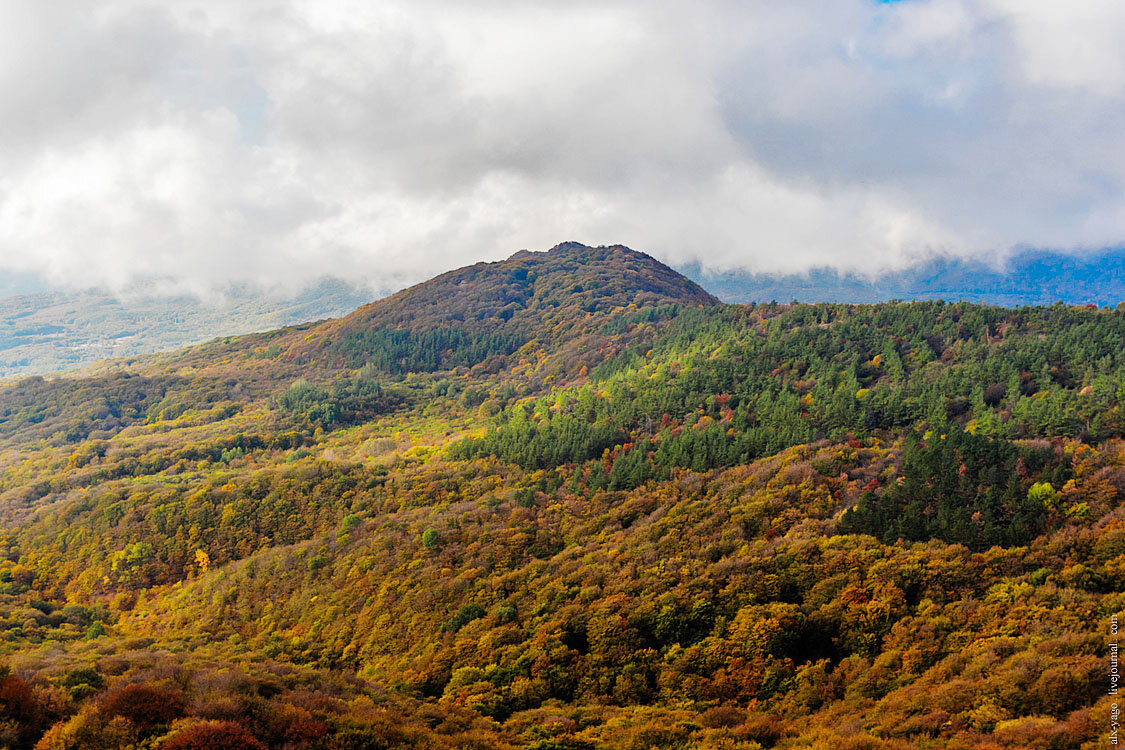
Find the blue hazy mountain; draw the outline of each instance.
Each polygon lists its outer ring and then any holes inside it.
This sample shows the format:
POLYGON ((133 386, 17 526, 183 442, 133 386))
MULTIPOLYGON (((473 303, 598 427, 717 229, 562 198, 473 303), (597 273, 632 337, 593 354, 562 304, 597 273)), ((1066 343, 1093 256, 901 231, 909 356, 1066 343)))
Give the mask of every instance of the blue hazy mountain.
POLYGON ((894 299, 909 300, 962 300, 1001 306, 1048 305, 1052 303, 1114 305, 1125 299, 1125 247, 1078 255, 1041 251, 1024 251, 1012 256, 1003 268, 977 261, 942 258, 905 270, 870 279, 825 268, 814 269, 805 274, 780 275, 734 272, 715 275, 704 273, 697 264, 678 269, 726 302, 780 301, 869 303, 894 299))
POLYGON ((31 274, 3 271, 0 275, 0 298, 21 295, 29 295, 48 291, 48 285, 39 277, 31 274))

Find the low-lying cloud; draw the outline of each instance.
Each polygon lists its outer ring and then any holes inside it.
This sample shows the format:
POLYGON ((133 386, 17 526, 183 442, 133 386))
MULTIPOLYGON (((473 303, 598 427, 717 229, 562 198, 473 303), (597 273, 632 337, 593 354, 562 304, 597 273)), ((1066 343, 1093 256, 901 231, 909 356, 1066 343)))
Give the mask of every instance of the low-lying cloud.
POLYGON ((936 254, 995 258, 1026 246, 1078 251, 1125 242, 1125 48, 1119 42, 1125 5, 1107 0, 947 0, 683 3, 438 1, 343 2, 221 1, 163 4, 117 0, 44 4, 17 0, 0 14, 0 273, 36 273, 60 285, 126 287, 141 279, 201 292, 238 281, 292 287, 327 273, 389 289, 455 266, 573 239, 593 244, 622 242, 676 264, 697 261, 705 268, 793 272, 824 265, 867 274, 906 266, 936 254))

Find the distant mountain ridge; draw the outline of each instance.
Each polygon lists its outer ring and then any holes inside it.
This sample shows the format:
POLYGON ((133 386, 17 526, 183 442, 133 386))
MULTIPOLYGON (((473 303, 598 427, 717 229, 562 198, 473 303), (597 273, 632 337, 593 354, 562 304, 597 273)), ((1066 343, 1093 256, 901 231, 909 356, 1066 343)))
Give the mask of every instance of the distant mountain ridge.
POLYGON ((556 340, 591 333, 590 320, 613 312, 681 306, 774 301, 868 303, 891 300, 961 300, 1007 307, 1062 303, 1113 306, 1125 299, 1125 248, 1079 256, 1031 250, 1014 256, 1004 269, 969 260, 938 259, 911 269, 870 279, 821 267, 806 274, 780 275, 733 272, 712 276, 696 264, 674 270, 649 255, 620 245, 593 247, 569 241, 543 252, 521 250, 505 260, 462 267, 371 303, 372 293, 338 280, 322 280, 292 298, 234 290, 216 304, 189 298, 147 298, 125 303, 109 294, 90 291, 70 294, 47 292, 0 298, 0 378, 76 369, 101 360, 166 352, 212 340, 329 319, 322 325, 272 333, 266 346, 279 345, 289 359, 314 357, 337 366, 356 363, 370 350, 388 351, 385 367, 443 366, 496 354, 509 355, 548 329, 556 340), (429 351, 419 359, 410 353, 421 345, 429 351))
POLYGON ((295 296, 263 294, 241 289, 230 290, 220 300, 206 301, 189 297, 143 297, 125 302, 109 293, 91 290, 71 293, 45 292, 0 298, 0 379, 77 368, 105 359, 140 355, 180 348, 219 337, 260 331, 342 315, 371 299, 371 293, 336 279, 324 279, 295 296))
POLYGON ((942 258, 905 270, 869 279, 853 274, 842 274, 831 268, 814 269, 805 274, 776 274, 731 272, 715 275, 706 274, 697 263, 682 267, 680 271, 705 286, 725 301, 739 303, 771 301, 869 303, 892 300, 960 300, 1006 307, 1052 304, 1056 302, 1113 306, 1125 299, 1125 247, 1080 255, 1035 250, 1016 253, 1002 269, 979 261, 942 258))

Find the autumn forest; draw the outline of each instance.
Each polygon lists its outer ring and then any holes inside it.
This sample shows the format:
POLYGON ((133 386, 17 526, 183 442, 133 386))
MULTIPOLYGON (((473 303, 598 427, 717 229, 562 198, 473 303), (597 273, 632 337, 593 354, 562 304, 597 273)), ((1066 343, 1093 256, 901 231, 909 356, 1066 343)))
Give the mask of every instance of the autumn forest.
POLYGON ((171 353, 117 360, 58 377, 0 381, 0 748, 236 748, 593 750, 599 748, 894 750, 913 748, 1108 748, 1111 623, 1125 608, 1125 310, 1059 305, 1013 309, 950 302, 728 305, 647 255, 621 247, 568 245, 456 270, 333 320, 224 339, 171 353))

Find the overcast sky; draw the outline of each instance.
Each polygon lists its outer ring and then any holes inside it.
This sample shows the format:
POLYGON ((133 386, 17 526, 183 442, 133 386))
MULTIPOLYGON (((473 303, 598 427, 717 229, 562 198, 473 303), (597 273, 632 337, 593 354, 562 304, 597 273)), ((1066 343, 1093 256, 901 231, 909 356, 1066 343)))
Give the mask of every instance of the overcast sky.
POLYGON ((456 266, 573 240, 594 244, 624 243, 675 264, 698 261, 706 268, 794 271, 825 265, 867 273, 904 266, 936 253, 996 258, 1020 246, 1082 251, 1125 242, 1125 4, 1117 0, 832 0, 712 2, 273 1, 6 0, 0 8, 0 274, 40 273, 56 284, 125 286, 142 277, 196 290, 242 281, 290 285, 328 273, 390 289, 456 266))

